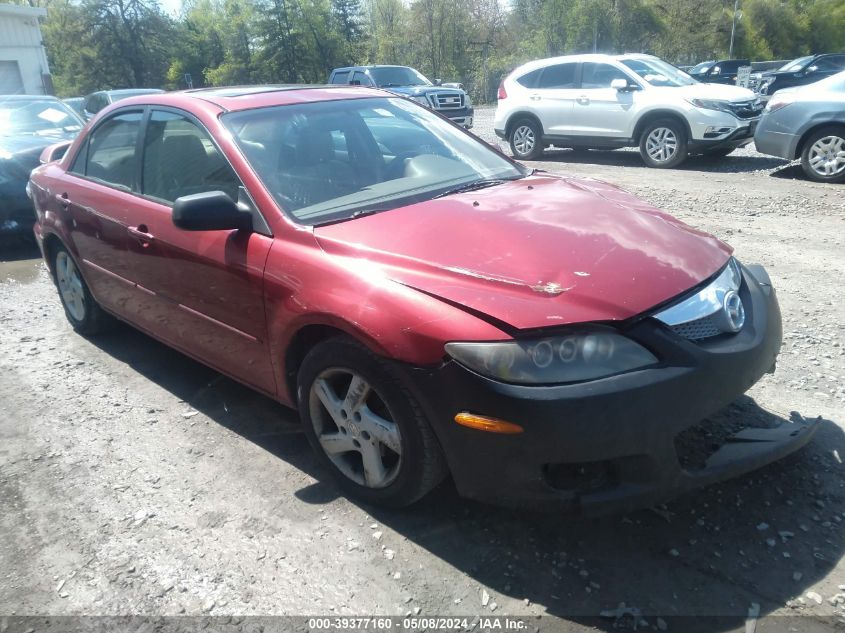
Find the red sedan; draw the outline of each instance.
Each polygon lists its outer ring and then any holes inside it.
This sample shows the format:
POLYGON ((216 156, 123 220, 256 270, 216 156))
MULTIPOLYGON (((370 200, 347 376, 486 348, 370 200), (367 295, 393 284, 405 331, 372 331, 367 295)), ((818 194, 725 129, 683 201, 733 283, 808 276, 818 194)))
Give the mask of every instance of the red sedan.
POLYGON ((728 246, 603 182, 561 177, 524 168, 438 115, 411 101, 379 90, 351 87, 248 87, 147 95, 118 102, 97 115, 59 161, 48 162, 61 148, 49 149, 29 182, 38 217, 35 231, 71 324, 80 334, 96 335, 114 316, 300 412, 305 431, 322 461, 349 494, 369 502, 396 506, 415 502, 450 474, 462 495, 498 503, 593 512, 640 505, 758 467, 798 448, 811 439, 815 426, 785 423, 777 428, 739 430, 726 436, 693 465, 682 440, 707 416, 735 399, 774 366, 781 342, 781 317, 771 282, 762 267, 739 265, 728 246))

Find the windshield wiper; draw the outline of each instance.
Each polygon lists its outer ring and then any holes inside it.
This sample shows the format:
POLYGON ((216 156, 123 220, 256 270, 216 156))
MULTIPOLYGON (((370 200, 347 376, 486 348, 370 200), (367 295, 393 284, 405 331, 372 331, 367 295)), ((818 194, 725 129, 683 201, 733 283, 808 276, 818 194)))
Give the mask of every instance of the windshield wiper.
POLYGON ((478 190, 508 182, 514 179, 479 179, 447 190, 434 196, 433 199, 441 198, 447 196, 460 193, 478 190))
POLYGON ((340 223, 359 218, 376 214, 390 209, 388 208, 375 208, 371 209, 362 209, 354 212, 348 216, 314 224, 313 227, 320 227, 340 223))

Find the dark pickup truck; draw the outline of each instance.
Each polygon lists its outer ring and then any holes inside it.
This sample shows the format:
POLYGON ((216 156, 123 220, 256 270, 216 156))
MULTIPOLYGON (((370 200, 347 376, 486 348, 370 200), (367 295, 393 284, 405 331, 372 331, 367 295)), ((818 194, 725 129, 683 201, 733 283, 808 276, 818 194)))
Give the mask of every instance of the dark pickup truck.
POLYGON ((333 84, 344 84, 379 87, 412 99, 441 114, 458 124, 468 129, 472 127, 474 111, 469 95, 462 89, 443 86, 437 82, 433 83, 415 69, 409 67, 388 65, 372 65, 337 68, 331 72, 328 83, 333 84))

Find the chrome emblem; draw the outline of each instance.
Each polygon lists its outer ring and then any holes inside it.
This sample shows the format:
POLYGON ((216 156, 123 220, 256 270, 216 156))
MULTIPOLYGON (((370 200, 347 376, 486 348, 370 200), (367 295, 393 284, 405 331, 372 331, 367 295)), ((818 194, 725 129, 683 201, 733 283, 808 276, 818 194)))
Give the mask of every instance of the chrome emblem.
POLYGON ((725 294, 722 311, 716 314, 718 323, 723 332, 738 332, 744 325, 746 316, 744 307, 741 298, 735 291, 731 290, 725 294))

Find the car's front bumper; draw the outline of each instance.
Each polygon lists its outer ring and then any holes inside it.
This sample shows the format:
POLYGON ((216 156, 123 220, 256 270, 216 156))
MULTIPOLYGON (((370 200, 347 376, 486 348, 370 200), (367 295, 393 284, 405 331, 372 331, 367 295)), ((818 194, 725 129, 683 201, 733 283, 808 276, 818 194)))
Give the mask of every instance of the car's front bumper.
POLYGON ((474 107, 465 107, 467 108, 456 109, 434 110, 437 112, 448 118, 452 121, 468 129, 472 128, 474 121, 474 107))
POLYGON ((693 130, 693 134, 688 144, 689 150, 693 152, 725 148, 736 148, 746 146, 752 141, 760 119, 739 120, 731 116, 732 121, 723 125, 717 122, 707 126, 698 128, 697 132, 693 130), (719 129, 730 130, 721 134, 715 132, 719 129))
POLYGON ((14 181, 0 185, 0 236, 30 236, 36 219, 32 201, 27 196, 25 190, 25 184, 14 181))
POLYGON ((748 317, 741 332, 695 342, 684 339, 650 317, 625 328, 626 334, 655 352, 662 360, 660 366, 581 384, 530 387, 506 384, 477 375, 452 360, 435 369, 410 369, 409 382, 423 401, 445 453, 458 490, 464 496, 502 505, 563 510, 594 514, 646 506, 686 490, 750 471, 804 446, 815 432, 815 426, 786 423, 775 429, 753 429, 730 438, 698 469, 684 467, 675 442, 680 434, 739 397, 765 373, 773 368, 781 343, 781 318, 776 297, 762 268, 755 278, 746 268, 741 293, 748 317), (505 420, 523 426, 523 434, 499 435, 459 426, 453 419, 461 411, 505 420))

